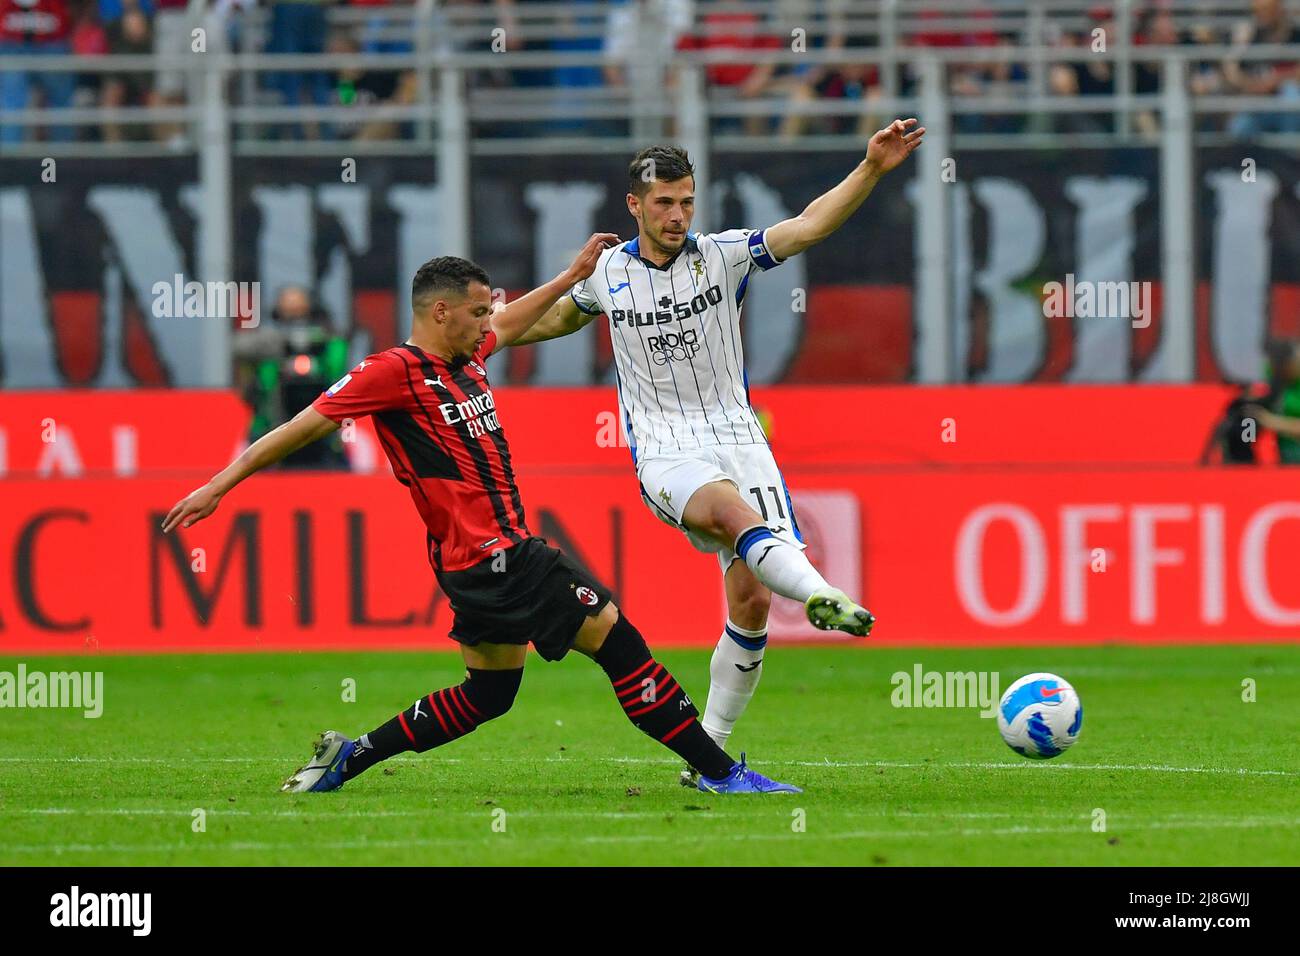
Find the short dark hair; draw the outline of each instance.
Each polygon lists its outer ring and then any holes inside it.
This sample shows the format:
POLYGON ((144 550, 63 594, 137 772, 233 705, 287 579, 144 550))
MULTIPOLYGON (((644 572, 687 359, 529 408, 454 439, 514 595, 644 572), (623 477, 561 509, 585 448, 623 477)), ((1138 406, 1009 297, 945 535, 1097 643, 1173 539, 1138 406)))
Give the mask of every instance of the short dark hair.
POLYGON ((654 180, 672 182, 688 176, 693 176, 694 168, 686 151, 680 147, 669 145, 654 145, 641 150, 633 159, 628 168, 628 191, 639 197, 644 197, 654 180))
POLYGON ((489 277, 485 270, 471 261, 456 256, 441 256, 427 261, 416 271, 412 284, 412 306, 418 309, 440 292, 454 292, 462 296, 467 295, 470 282, 477 281, 490 287, 489 277))

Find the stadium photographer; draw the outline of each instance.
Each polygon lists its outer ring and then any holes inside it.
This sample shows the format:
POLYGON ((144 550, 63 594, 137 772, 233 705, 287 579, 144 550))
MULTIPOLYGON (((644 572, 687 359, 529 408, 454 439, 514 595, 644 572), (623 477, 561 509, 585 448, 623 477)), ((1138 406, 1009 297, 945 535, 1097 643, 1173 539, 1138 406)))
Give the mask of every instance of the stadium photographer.
MULTIPOLYGON (((232 352, 236 363, 236 382, 253 415, 249 436, 250 444, 293 417, 348 371, 348 340, 333 331, 328 313, 315 302, 307 290, 293 285, 279 291, 272 314, 274 322, 234 335, 232 352)), ((278 467, 289 469, 346 470, 349 465, 338 433, 325 440, 305 446, 284 459, 278 467)))
POLYGON ((1300 464, 1300 341, 1282 340, 1271 343, 1268 350, 1270 369, 1270 386, 1268 394, 1257 403, 1247 403, 1242 408, 1242 415, 1255 419, 1260 429, 1274 432, 1277 437, 1279 462, 1283 464, 1300 464))

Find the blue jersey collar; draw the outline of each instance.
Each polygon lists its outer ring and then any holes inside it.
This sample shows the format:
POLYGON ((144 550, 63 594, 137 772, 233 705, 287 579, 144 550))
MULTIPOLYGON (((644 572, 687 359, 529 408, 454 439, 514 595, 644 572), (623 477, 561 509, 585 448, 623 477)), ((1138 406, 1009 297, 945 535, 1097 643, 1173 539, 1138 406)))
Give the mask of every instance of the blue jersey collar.
MULTIPOLYGON (((639 250, 639 235, 623 246, 623 251, 633 257, 641 258, 639 250)), ((698 234, 688 231, 683 249, 698 253, 698 234)), ((681 253, 681 249, 679 252, 661 266, 655 264, 644 259, 641 260, 651 267, 662 271, 668 269, 681 253)))

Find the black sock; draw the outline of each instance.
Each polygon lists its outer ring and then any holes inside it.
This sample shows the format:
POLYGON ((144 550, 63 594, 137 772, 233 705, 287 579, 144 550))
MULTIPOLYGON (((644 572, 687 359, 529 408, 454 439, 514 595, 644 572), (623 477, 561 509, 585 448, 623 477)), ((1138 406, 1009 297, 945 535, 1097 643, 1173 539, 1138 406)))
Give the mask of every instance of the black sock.
POLYGON ((522 679, 523 669, 501 670, 484 670, 469 667, 465 681, 458 685, 433 692, 373 731, 358 738, 356 751, 348 759, 342 771, 343 781, 350 780, 370 767, 399 753, 409 751, 424 752, 469 733, 482 723, 506 713, 513 702, 522 679))
POLYGON ((627 716, 635 726, 673 751, 704 776, 715 779, 726 777, 735 762, 705 733, 697 719, 699 715, 690 698, 663 665, 654 660, 642 636, 621 613, 594 658, 608 676, 627 716))

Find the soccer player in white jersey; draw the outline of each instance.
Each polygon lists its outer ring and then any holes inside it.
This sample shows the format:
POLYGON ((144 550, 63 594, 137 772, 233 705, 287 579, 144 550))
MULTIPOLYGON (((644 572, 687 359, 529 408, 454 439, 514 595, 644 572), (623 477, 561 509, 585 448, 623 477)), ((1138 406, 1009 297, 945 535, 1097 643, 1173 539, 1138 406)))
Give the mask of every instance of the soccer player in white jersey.
POLYGON ((593 274, 574 288, 515 344, 572 334, 602 313, 608 315, 616 365, 619 403, 644 501, 660 519, 682 530, 697 549, 719 554, 729 615, 711 662, 711 683, 703 727, 722 747, 756 689, 767 636, 767 619, 772 591, 804 603, 809 620, 818 627, 866 637, 875 619, 840 589, 831 586, 807 559, 787 488, 749 400, 739 322, 749 279, 831 236, 864 201, 882 176, 898 166, 920 145, 924 132, 915 119, 897 120, 871 137, 865 157, 843 181, 811 202, 799 215, 763 229, 733 229, 703 236, 690 231, 696 203, 692 165, 685 151, 673 146, 654 146, 641 151, 630 164, 627 206, 638 227, 638 237, 604 251, 593 274))

